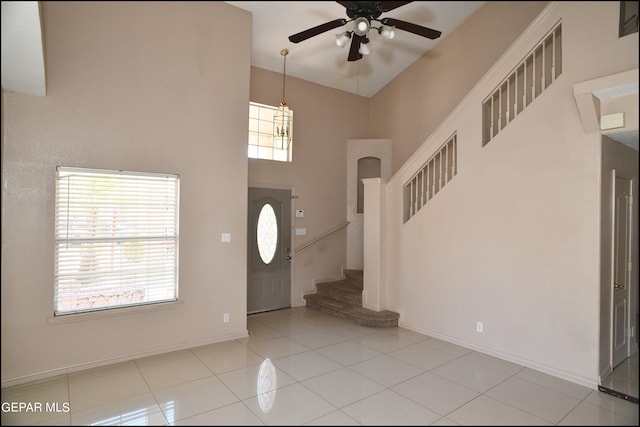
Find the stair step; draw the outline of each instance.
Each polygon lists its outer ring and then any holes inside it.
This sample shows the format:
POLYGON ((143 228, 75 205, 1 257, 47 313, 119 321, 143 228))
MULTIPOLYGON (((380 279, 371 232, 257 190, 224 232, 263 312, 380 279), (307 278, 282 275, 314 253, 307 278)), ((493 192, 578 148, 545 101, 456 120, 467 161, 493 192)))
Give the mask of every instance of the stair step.
POLYGON ((340 280, 336 281, 318 283, 316 286, 317 294, 323 295, 343 302, 355 305, 362 306, 362 289, 355 286, 346 280, 340 280))
POLYGON ((398 323, 399 314, 388 310, 381 311, 379 312, 341 301, 335 299, 321 294, 309 294, 304 296, 307 306, 337 317, 352 321, 362 326, 379 327, 397 327, 398 323))
POLYGON ((357 287, 359 287, 362 291, 363 287, 363 270, 347 269, 345 271, 344 269, 345 280, 351 284, 357 287))

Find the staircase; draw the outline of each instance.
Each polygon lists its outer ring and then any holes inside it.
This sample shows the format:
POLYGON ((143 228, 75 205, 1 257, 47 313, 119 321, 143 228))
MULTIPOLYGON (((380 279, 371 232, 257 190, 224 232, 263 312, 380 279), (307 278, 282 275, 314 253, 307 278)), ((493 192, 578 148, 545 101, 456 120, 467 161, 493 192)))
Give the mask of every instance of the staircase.
POLYGON ((372 327, 397 327, 399 314, 391 311, 385 310, 379 312, 362 307, 363 270, 344 270, 345 278, 337 281, 321 282, 316 285, 316 293, 305 295, 306 306, 340 318, 352 321, 360 325, 372 327))

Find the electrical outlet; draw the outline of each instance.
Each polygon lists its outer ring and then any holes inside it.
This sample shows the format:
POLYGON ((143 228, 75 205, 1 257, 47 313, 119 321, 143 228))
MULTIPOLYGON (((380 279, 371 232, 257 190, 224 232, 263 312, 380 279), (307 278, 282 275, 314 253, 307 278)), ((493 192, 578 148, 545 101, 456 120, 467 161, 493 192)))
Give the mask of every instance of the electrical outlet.
POLYGON ((483 323, 478 321, 476 324, 476 331, 480 333, 484 332, 483 331, 483 323))
POLYGON ((229 323, 230 319, 229 321, 229 314, 227 313, 226 312, 223 316, 223 322, 225 323, 229 323))

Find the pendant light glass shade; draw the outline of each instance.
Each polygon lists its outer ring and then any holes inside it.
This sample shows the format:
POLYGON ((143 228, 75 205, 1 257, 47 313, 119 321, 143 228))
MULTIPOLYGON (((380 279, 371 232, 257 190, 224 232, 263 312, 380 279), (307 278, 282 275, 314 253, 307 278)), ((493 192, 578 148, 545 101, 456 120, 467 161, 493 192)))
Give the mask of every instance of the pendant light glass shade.
POLYGON ((283 97, 282 101, 274 114, 273 127, 273 140, 274 148, 287 150, 292 140, 292 129, 293 123, 292 112, 288 107, 286 103, 285 94, 286 61, 286 55, 290 52, 286 49, 282 49, 280 53, 284 57, 283 80, 283 97))
POLYGON ((292 116, 292 112, 288 107, 284 101, 279 106, 274 115, 274 127, 273 138, 274 148, 281 149, 287 149, 292 140, 292 127, 293 123, 292 116))

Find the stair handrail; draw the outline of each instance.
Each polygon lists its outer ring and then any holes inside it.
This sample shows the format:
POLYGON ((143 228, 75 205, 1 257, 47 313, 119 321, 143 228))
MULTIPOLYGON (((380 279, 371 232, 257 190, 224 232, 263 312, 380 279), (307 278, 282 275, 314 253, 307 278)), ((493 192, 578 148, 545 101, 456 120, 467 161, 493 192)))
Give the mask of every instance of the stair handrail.
POLYGON ((337 226, 323 233, 317 237, 297 248, 296 248, 294 252, 297 253, 309 247, 330 236, 345 227, 351 222, 345 221, 337 226))

